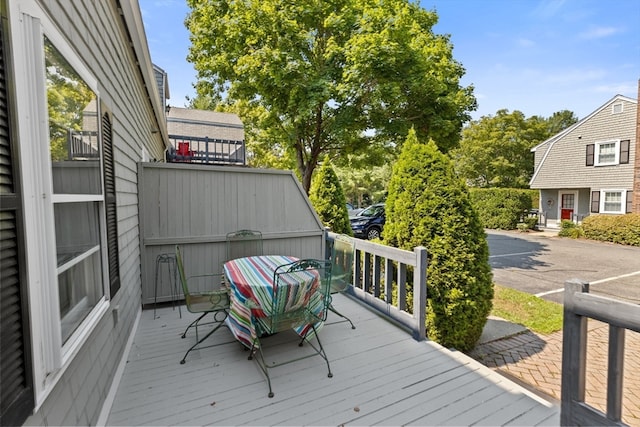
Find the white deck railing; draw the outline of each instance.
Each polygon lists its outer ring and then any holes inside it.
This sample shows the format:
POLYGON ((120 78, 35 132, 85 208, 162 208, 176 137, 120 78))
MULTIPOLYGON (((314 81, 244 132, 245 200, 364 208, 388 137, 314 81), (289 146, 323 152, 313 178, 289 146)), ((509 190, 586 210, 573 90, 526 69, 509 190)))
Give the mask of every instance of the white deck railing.
MULTIPOLYGON (((383 245, 355 238, 351 238, 355 244, 354 273, 352 286, 348 288, 347 293, 353 297, 365 303, 410 330, 415 340, 424 340, 426 336, 425 320, 426 316, 426 285, 427 251, 425 247, 416 247, 413 252, 383 245), (406 297, 410 291, 412 295, 413 306, 408 310, 406 297)), ((337 234, 327 232, 327 253, 330 254, 332 243, 337 234)))
POLYGON ((640 309, 638 305, 605 297, 589 294, 589 283, 575 279, 565 283, 564 304, 561 403, 561 425, 626 425, 621 421, 624 360, 625 333, 627 329, 640 332, 640 309), (587 343, 587 318, 598 320, 609 324, 608 367, 607 382, 606 415, 585 403, 587 343))

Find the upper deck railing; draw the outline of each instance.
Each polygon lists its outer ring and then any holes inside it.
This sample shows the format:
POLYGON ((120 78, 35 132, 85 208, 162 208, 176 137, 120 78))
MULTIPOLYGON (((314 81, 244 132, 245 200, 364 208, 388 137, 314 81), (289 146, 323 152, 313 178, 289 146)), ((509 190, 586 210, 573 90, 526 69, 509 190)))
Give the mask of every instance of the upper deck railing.
POLYGON ((167 162, 178 162, 208 164, 222 164, 245 165, 246 161, 245 145, 244 141, 227 140, 207 137, 199 137, 175 135, 168 135, 172 145, 167 152, 167 162))
MULTIPOLYGON (((355 238, 351 238, 355 244, 354 271, 353 285, 346 290, 350 295, 367 304, 410 330, 415 340, 424 340, 426 336, 425 320, 426 316, 426 285, 427 251, 425 247, 416 247, 413 252, 383 245, 355 238), (412 306, 408 307, 407 300, 412 301, 412 306)), ((336 233, 327 232, 327 258, 330 257, 331 249, 336 233)))
POLYGON ((589 283, 575 279, 565 282, 561 397, 561 425, 626 425, 621 421, 624 362, 625 333, 627 329, 640 333, 640 309, 638 305, 601 296, 589 294, 589 283), (606 414, 585 403, 587 340, 587 323, 588 317, 609 324, 608 366, 607 383, 606 414))

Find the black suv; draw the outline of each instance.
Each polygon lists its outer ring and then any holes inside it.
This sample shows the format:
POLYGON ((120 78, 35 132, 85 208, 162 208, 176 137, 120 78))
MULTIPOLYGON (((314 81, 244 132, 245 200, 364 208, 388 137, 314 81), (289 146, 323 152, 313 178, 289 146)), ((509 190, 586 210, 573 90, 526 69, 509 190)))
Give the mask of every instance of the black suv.
POLYGON ((378 203, 368 207, 355 216, 350 218, 351 227, 355 237, 371 240, 372 239, 380 238, 385 221, 385 210, 384 203, 378 203))

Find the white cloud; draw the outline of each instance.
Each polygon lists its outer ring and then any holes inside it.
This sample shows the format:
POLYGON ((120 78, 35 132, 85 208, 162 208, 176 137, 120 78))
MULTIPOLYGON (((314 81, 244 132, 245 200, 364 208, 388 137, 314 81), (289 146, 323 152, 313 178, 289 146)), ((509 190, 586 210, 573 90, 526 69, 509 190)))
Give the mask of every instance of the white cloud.
POLYGON ((532 47, 536 45, 536 41, 535 43, 533 40, 522 38, 521 38, 517 40, 517 44, 522 47, 532 47))
POLYGON ((593 39, 597 39, 601 38, 608 37, 617 33, 621 31, 617 28, 611 27, 592 27, 592 28, 580 34, 580 38, 589 40, 593 39))
POLYGON ((630 96, 635 98, 634 93, 637 89, 637 86, 636 86, 630 82, 621 82, 623 83, 607 84, 599 85, 594 87, 594 91, 599 93, 614 94, 621 94, 630 96))

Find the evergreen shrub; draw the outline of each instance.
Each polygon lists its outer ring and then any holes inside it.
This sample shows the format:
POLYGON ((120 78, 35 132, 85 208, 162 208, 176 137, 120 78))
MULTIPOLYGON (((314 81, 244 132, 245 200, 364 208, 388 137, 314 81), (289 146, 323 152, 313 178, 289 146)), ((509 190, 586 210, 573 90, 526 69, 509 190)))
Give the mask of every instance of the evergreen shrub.
POLYGON ((465 184, 456 176, 450 159, 439 151, 435 143, 431 140, 426 144, 418 142, 415 132, 411 130, 393 169, 386 206, 386 221, 383 237, 386 244, 411 251, 415 246, 424 246, 428 249, 426 326, 428 337, 446 347, 453 347, 461 351, 472 350, 481 334, 492 306, 493 292, 492 275, 488 260, 488 247, 485 233, 472 204, 465 184))
POLYGON ((328 157, 326 157, 313 179, 309 194, 309 198, 317 213, 324 225, 336 233, 353 236, 353 232, 350 225, 344 192, 328 157))
POLYGON ((567 237, 576 239, 579 238, 584 237, 584 233, 582 227, 581 227, 570 220, 561 220, 561 229, 558 233, 558 236, 563 237, 567 237))
POLYGON ((471 200, 478 214, 483 227, 490 229, 515 230, 522 217, 524 212, 528 212, 533 206, 533 196, 538 192, 534 190, 503 188, 471 188, 470 191, 471 200))
POLYGON ((623 215, 592 215, 585 218, 582 223, 582 228, 585 237, 590 239, 634 246, 640 246, 640 214, 636 213, 630 213, 623 215))

